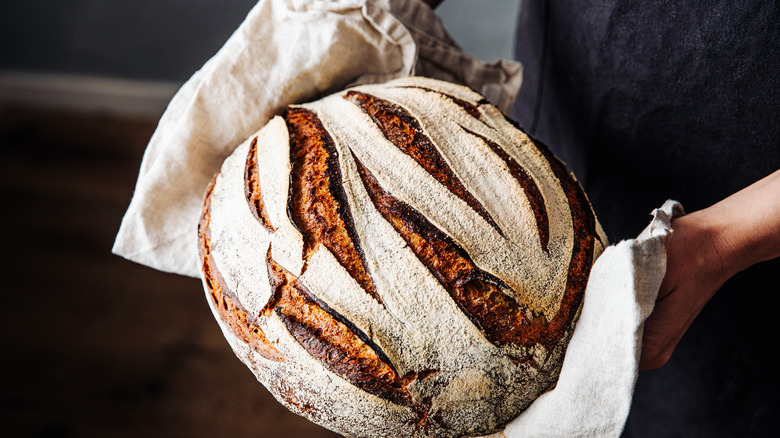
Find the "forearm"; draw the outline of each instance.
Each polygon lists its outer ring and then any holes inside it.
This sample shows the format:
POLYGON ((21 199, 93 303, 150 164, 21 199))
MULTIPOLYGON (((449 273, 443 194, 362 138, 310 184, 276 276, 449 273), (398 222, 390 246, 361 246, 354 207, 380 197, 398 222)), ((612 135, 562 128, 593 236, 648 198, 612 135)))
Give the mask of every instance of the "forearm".
POLYGON ((702 232, 711 239, 711 261, 719 265, 724 281, 740 271, 756 263, 780 256, 780 170, 779 170, 706 209, 694 212, 677 220, 696 221, 702 232))
POLYGON ((673 233, 667 244, 667 269, 653 312, 645 322, 640 370, 660 367, 668 361, 678 342, 701 310, 722 284, 738 272, 756 263, 780 256, 780 170, 707 208, 679 217, 672 222, 673 233))

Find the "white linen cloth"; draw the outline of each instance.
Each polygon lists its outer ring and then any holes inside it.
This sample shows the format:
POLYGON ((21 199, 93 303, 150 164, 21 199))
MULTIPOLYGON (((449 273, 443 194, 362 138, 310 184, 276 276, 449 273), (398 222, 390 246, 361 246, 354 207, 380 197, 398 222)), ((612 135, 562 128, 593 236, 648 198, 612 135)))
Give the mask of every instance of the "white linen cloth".
MULTIPOLYGON (((487 64, 462 53, 432 10, 418 0, 260 0, 222 49, 185 83, 169 104, 145 152, 134 195, 122 223, 112 251, 125 258, 164 271, 199 277, 196 231, 205 188, 231 151, 289 104, 312 100, 352 85, 382 82, 404 76, 421 75, 471 86, 508 114, 521 82, 521 65, 510 60, 487 64)), ((570 344, 556 389, 543 395, 496 437, 588 437, 619 436, 628 414, 636 378, 643 323, 653 306, 665 269, 665 242, 670 234, 669 219, 682 211, 678 203, 670 202, 654 212, 651 224, 638 238, 608 247, 593 267, 581 316, 570 344)))
POLYGON ((486 64, 462 53, 431 9, 417 0, 263 0, 258 3, 220 51, 186 82, 169 104, 145 152, 133 198, 120 227, 113 251, 129 259, 161 270, 195 277, 199 276, 195 232, 205 189, 225 158, 241 143, 289 104, 309 101, 353 85, 384 82, 392 79, 414 75, 426 76, 470 86, 508 113, 521 82, 521 68, 518 63, 502 60, 492 64, 486 64))
POLYGON ((662 207, 653 211, 651 222, 636 239, 627 240, 608 247, 593 266, 588 283, 582 312, 567 350, 557 387, 541 396, 521 415, 507 425, 504 432, 493 435, 489 438, 550 437, 617 437, 622 432, 630 407, 638 371, 638 366, 644 322, 653 309, 656 297, 666 270, 666 241, 672 233, 670 219, 683 214, 681 204, 668 200, 662 207))

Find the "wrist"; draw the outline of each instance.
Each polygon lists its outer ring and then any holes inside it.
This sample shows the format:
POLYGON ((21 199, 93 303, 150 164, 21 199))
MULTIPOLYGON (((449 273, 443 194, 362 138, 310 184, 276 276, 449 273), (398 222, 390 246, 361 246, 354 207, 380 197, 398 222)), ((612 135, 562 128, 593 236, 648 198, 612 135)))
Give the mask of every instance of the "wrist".
POLYGON ((732 240, 728 232, 729 228, 706 210, 699 210, 674 219, 671 224, 673 231, 672 237, 668 243, 668 263, 674 263, 678 269, 683 269, 688 273, 697 277, 697 281, 709 284, 716 288, 730 277, 736 273, 733 261, 738 258, 734 252, 737 246, 725 242, 732 240))
POLYGON ((701 244, 693 246, 700 252, 698 256, 702 262, 708 266, 709 275, 721 283, 742 270, 754 263, 749 255, 753 252, 752 245, 748 245, 739 222, 739 218, 724 216, 722 211, 710 208, 694 212, 684 217, 689 226, 697 229, 695 238, 699 240, 701 244))
POLYGON ((775 195, 780 192, 780 170, 766 178, 709 207, 681 217, 683 225, 691 225, 698 230, 699 236, 710 253, 707 257, 710 262, 719 266, 719 275, 726 279, 756 263, 780 256, 780 198, 775 195))
POLYGON ((700 212, 713 231, 716 238, 715 249, 721 252, 725 264, 732 275, 756 263, 780 256, 780 199, 777 195, 780 191, 780 170, 700 212))

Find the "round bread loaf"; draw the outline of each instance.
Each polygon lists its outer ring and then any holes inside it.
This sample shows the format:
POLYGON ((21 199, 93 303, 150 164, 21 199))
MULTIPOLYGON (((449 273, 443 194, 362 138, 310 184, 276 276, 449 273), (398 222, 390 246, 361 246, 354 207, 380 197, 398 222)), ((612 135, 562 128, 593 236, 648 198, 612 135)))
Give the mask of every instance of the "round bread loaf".
POLYGON ((481 96, 467 88, 426 78, 406 78, 380 85, 356 87, 308 104, 289 107, 227 158, 206 195, 199 233, 204 285, 210 306, 234 352, 281 403, 296 413, 343 435, 357 437, 451 437, 485 435, 500 429, 556 383, 582 303, 591 266, 607 242, 582 189, 563 164, 542 145, 527 136, 481 96))

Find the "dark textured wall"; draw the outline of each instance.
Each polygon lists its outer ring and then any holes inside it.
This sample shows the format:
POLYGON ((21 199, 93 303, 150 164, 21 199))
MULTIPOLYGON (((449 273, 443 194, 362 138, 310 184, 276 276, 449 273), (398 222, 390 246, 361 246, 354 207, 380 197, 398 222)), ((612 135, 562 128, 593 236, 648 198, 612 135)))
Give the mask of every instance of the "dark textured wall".
POLYGON ((0 70, 29 71, 176 81, 184 81, 219 49, 244 18, 254 4, 255 0, 233 0, 227 1, 203 0, 30 0, 21 1, 0 0, 0 70))

